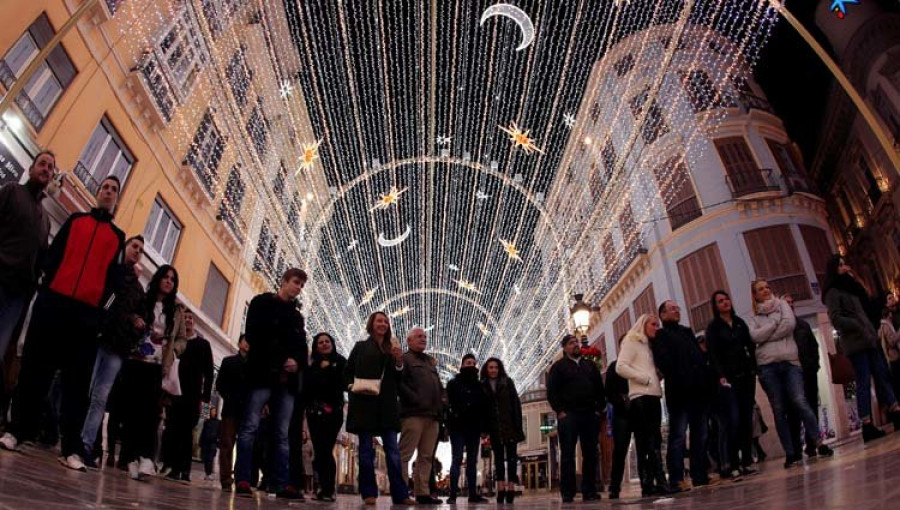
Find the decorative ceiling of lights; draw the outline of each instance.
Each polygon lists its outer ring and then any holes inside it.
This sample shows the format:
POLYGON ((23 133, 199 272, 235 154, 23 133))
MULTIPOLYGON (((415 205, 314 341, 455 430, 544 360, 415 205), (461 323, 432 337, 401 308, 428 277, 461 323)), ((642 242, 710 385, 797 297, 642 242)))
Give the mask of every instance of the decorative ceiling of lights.
MULTIPOLYGON (((196 19, 200 45, 214 72, 205 72, 198 87, 217 103, 217 117, 244 158, 252 158, 253 125, 227 89, 232 48, 248 25, 262 25, 266 44, 241 48, 247 66, 255 72, 246 85, 260 96, 277 159, 243 175, 256 199, 246 215, 244 257, 256 259, 262 222, 287 264, 297 262, 312 275, 303 298, 310 329, 334 332, 344 352, 362 336, 366 316, 379 309, 389 314, 398 337, 417 324, 427 330, 445 377, 454 371, 463 353, 500 357, 521 387, 528 387, 558 352, 557 341, 568 327, 572 292, 582 292, 591 303, 599 301, 640 247, 641 229, 666 213, 658 204, 682 185, 653 168, 673 156, 691 167, 704 134, 722 118, 721 113, 685 114, 668 100, 674 70, 705 69, 712 82, 707 100, 717 102, 747 76, 776 16, 766 1, 754 0, 575 0, 571 1, 361 0, 187 0, 131 11, 121 30, 138 39, 151 11, 166 20, 187 9, 196 19), (270 183, 281 162, 296 179, 287 188, 294 198, 280 199, 270 183)), ((170 130, 189 142, 197 125, 175 117, 170 130)), ((223 169, 215 179, 220 195, 230 193, 223 169)), ((158 44, 159 32, 142 34, 147 45, 158 44)))

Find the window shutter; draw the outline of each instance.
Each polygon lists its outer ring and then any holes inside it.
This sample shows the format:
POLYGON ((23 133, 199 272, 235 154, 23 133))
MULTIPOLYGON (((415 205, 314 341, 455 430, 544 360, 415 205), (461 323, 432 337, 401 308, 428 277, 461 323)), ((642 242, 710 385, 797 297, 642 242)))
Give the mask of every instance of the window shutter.
POLYGON ((613 324, 614 334, 616 341, 628 332, 632 325, 631 318, 630 309, 627 308, 615 319, 613 324))
POLYGON ((677 264, 692 327, 696 331, 703 330, 712 318, 712 312, 709 304, 709 300, 714 290, 723 289, 728 292, 728 284, 723 265, 717 244, 713 243, 690 254, 679 260, 677 264))
POLYGON ((639 317, 644 314, 652 314, 656 312, 655 308, 655 297, 652 283, 633 301, 633 306, 635 314, 635 317, 639 317))
POLYGON ((775 295, 790 294, 797 300, 811 299, 811 293, 808 279, 805 273, 790 227, 786 225, 778 226, 766 227, 745 232, 744 236, 757 279, 761 278, 768 281, 775 295))
POLYGON ((217 325, 222 326, 224 317, 228 293, 230 285, 224 275, 218 270, 214 264, 210 264, 204 293, 201 308, 205 314, 215 321, 217 325))
POLYGON ((832 253, 827 234, 825 230, 815 227, 807 225, 798 225, 804 241, 804 244, 809 254, 818 281, 821 286, 824 282, 825 276, 825 270, 828 259, 832 253))

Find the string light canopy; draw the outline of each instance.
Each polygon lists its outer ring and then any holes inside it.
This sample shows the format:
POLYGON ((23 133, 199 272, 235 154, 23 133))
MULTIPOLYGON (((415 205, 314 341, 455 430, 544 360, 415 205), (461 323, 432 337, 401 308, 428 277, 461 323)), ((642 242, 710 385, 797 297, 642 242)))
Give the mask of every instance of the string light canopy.
POLYGON ((776 17, 768 3, 752 0, 602 0, 497 2, 492 0, 352 0, 308 2, 293 0, 196 0, 145 2, 124 2, 117 15, 122 33, 155 56, 174 92, 167 130, 172 146, 191 149, 205 142, 196 125, 206 109, 226 142, 220 150, 236 169, 242 186, 231 185, 225 163, 204 170, 214 201, 238 205, 234 230, 243 239, 243 258, 271 280, 281 267, 297 263, 311 274, 303 299, 310 329, 333 332, 344 352, 363 336, 364 319, 375 310, 386 311, 398 336, 417 325, 426 329, 444 376, 449 378, 464 353, 500 357, 521 388, 529 387, 558 352, 558 339, 569 328, 569 298, 577 288, 589 304, 601 299, 641 248, 642 227, 666 211, 664 203, 677 194, 686 177, 674 171, 678 163, 692 168, 703 154, 705 136, 736 102, 776 17), (686 91, 708 107, 699 112, 684 101, 686 91), (172 20, 185 26, 171 35, 172 20), (188 98, 201 94, 203 108, 188 98))

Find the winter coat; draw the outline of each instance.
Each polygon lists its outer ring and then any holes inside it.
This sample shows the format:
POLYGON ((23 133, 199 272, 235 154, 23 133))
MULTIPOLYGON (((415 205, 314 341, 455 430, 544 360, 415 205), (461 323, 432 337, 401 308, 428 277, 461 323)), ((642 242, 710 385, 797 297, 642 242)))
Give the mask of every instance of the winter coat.
POLYGON ((114 292, 115 298, 104 319, 99 340, 99 345, 108 351, 123 357, 127 357, 140 341, 142 336, 142 330, 136 327, 134 323, 137 318, 142 318, 146 323, 149 319, 144 312, 145 291, 139 281, 135 266, 124 264, 119 266, 116 286, 114 292))
POLYGON ((657 331, 656 338, 650 342, 654 361, 658 371, 662 373, 665 382, 666 406, 679 406, 691 401, 711 401, 716 387, 713 383, 712 369, 709 364, 708 355, 701 350, 696 337, 691 329, 674 322, 663 322, 663 327, 657 331))
POLYGON ((203 449, 213 451, 217 448, 219 438, 220 426, 220 420, 217 418, 209 418, 204 421, 204 423, 199 440, 199 444, 203 449))
POLYGON ((478 378, 478 370, 475 366, 462 369, 447 385, 447 391, 449 402, 449 430, 487 432, 487 422, 485 418, 488 414, 489 410, 487 397, 478 378))
POLYGON ((628 381, 617 373, 616 369, 617 361, 613 361, 609 366, 606 373, 606 377, 605 388, 607 401, 612 405, 614 414, 623 417, 627 416, 629 404, 629 392, 628 381))
POLYGON ((492 388, 488 379, 482 379, 482 387, 487 397, 489 410, 488 419, 488 429, 492 442, 509 443, 517 443, 524 441, 522 405, 514 383, 510 378, 501 376, 497 379, 496 391, 492 388))
MULTIPOLYGON (((389 352, 384 352, 374 339, 370 338, 363 341, 357 342, 349 355, 344 373, 344 387, 349 388, 355 378, 368 379, 381 379, 379 395, 366 395, 349 392, 349 400, 346 431, 356 434, 367 433, 378 434, 384 431, 400 432, 398 388, 402 370, 396 368, 395 361, 389 352)), ((383 341, 389 344, 389 339, 383 341)))
POLYGON ((274 387, 285 384, 291 393, 295 393, 300 387, 299 379, 307 364, 308 354, 304 317, 299 311, 295 301, 284 301, 273 293, 264 293, 254 297, 249 306, 246 322, 246 339, 249 345, 247 372, 248 382, 252 388, 274 387), (295 360, 298 366, 298 372, 288 373, 282 367, 288 358, 295 360))
POLYGON ((756 346, 756 354, 757 364, 761 366, 778 362, 787 362, 800 366, 796 341, 792 338, 796 322, 793 312, 787 302, 778 298, 771 298, 775 301, 770 312, 765 314, 762 310, 747 321, 751 337, 756 346))
POLYGON ((892 364, 900 359, 900 336, 893 325, 891 319, 882 319, 879 331, 879 337, 882 348, 888 361, 892 364))
POLYGON ((212 351, 209 341, 198 336, 187 341, 185 349, 180 357, 179 372, 179 378, 182 394, 185 398, 210 402, 214 375, 214 369, 212 351))
POLYGON ((630 332, 621 343, 621 350, 617 359, 616 372, 622 377, 628 380, 629 391, 628 395, 630 400, 643 396, 649 396, 662 397, 662 392, 660 380, 649 343, 646 337, 630 332))
POLYGON ((599 412, 605 409, 606 401, 602 375, 595 363, 581 356, 577 361, 565 355, 551 366, 547 380, 547 398, 555 413, 580 411, 599 412))
POLYGON ((802 319, 796 317, 796 325, 793 332, 793 336, 798 348, 798 356, 805 375, 810 376, 815 375, 818 371, 820 367, 820 358, 818 342, 809 323, 802 319))
POLYGON ((828 317, 839 334, 838 344, 845 355, 851 355, 869 349, 877 348, 878 344, 877 332, 870 322, 859 297, 847 291, 837 287, 832 287, 825 294, 824 301, 828 311, 828 317))
POLYGON ((437 361, 428 354, 408 351, 403 355, 403 368, 398 390, 400 405, 400 418, 417 417, 441 418, 444 405, 443 399, 444 393, 441 381, 436 368, 437 361))
POLYGON ((344 394, 346 387, 343 382, 344 372, 348 361, 341 354, 333 353, 326 359, 314 358, 305 372, 304 391, 304 399, 308 414, 312 415, 338 413, 343 419, 344 394), (322 367, 323 361, 327 361, 326 366, 322 367), (329 407, 332 413, 326 412, 329 407))
POLYGON ((216 391, 225 401, 220 414, 224 418, 239 418, 243 416, 247 400, 248 391, 247 376, 247 359, 239 354, 235 354, 224 358, 221 363, 216 383, 216 391))
POLYGON ((709 323, 705 331, 705 335, 709 351, 711 366, 714 372, 719 378, 723 377, 730 381, 755 375, 756 371, 755 345, 752 340, 747 324, 738 315, 732 315, 732 324, 730 325, 718 315, 709 323))
POLYGON ((47 249, 50 226, 49 216, 41 203, 46 195, 31 184, 8 183, 0 188, 0 288, 13 295, 28 295, 34 290, 39 276, 39 260, 42 253, 47 249))
MULTIPOLYGON (((176 357, 180 357, 186 347, 187 342, 185 321, 184 316, 184 307, 181 305, 176 305, 171 326, 167 326, 165 334, 165 343, 162 349, 162 357, 161 362, 163 377, 167 376, 173 364, 176 357)), ((142 353, 132 350, 131 357, 140 361, 146 361, 142 353)), ((151 314, 145 318, 148 329, 155 319, 151 314)))

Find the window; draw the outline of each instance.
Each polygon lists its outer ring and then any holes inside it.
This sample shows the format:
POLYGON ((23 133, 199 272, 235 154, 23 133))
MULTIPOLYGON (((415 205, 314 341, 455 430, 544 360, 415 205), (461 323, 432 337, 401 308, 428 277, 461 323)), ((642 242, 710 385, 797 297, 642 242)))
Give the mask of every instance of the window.
POLYGON ((110 174, 118 177, 124 189, 131 170, 134 164, 134 157, 128 149, 112 125, 108 118, 104 115, 83 151, 74 170, 75 175, 81 180, 92 194, 96 194, 99 189, 99 183, 110 174))
POLYGON ((255 149, 260 159, 264 159, 266 153, 268 149, 268 129, 267 122, 264 116, 261 97, 258 97, 256 106, 254 108, 246 125, 246 129, 252 140, 255 149))
POLYGON ((278 200, 283 203, 285 202, 285 190, 287 183, 287 172, 282 160, 277 174, 273 182, 273 193, 278 200))
POLYGON ((210 198, 214 195, 214 186, 218 179, 218 169, 225 147, 225 141, 216 126, 210 110, 207 110, 203 117, 197 130, 186 158, 187 163, 192 167, 210 198))
POLYGON ((630 309, 626 307, 624 311, 613 321, 613 334, 616 339, 620 338, 628 332, 632 325, 630 309))
POLYGON ((611 235, 607 234, 602 243, 602 250, 606 266, 607 277, 609 278, 611 273, 615 271, 617 264, 616 252, 614 242, 611 235))
POLYGON ((691 327, 696 331, 704 330, 709 322, 713 317, 709 302, 712 292, 723 288, 728 293, 728 284, 720 254, 717 244, 713 243, 694 252, 678 261, 677 264, 690 320, 691 327))
POLYGON ((866 190, 866 195, 870 203, 870 210, 878 203, 882 195, 882 192, 878 184, 878 182, 865 156, 861 152, 858 157, 858 161, 857 166, 865 184, 866 190))
POLYGON ((634 311, 636 317, 639 317, 644 314, 655 314, 657 310, 654 292, 652 283, 634 299, 633 305, 634 311))
POLYGON ((750 148, 742 136, 715 139, 714 143, 717 151, 725 167, 728 183, 735 198, 749 194, 764 191, 769 189, 754 159, 750 148))
POLYGON ((744 237, 757 278, 761 278, 768 281, 774 295, 791 294, 796 301, 811 299, 811 293, 808 279, 805 273, 795 241, 789 225, 779 225, 751 230, 744 233, 744 237))
POLYGON ((226 304, 230 286, 229 282, 214 264, 210 264, 201 306, 201 310, 215 322, 219 326, 223 325, 226 304))
POLYGON ((633 55, 629 54, 622 58, 614 64, 614 69, 617 75, 621 77, 629 73, 633 68, 635 63, 633 55))
POLYGON ((182 99, 187 96, 199 73, 204 60, 199 29, 191 13, 191 9, 185 7, 176 17, 171 27, 165 33, 158 45, 159 58, 164 64, 176 92, 182 99))
POLYGON ((247 103, 250 86, 253 76, 252 71, 248 69, 245 57, 245 47, 242 47, 235 52, 228 64, 226 70, 226 76, 229 82, 233 95, 238 106, 242 109, 247 103))
POLYGON ((601 152, 601 158, 604 170, 602 181, 604 185, 610 182, 616 167, 617 155, 615 147, 610 137, 601 152))
POLYGON ((706 71, 700 70, 693 70, 681 74, 683 84, 687 92, 689 100, 695 112, 700 112, 712 108, 735 106, 732 98, 724 97, 716 88, 706 71))
POLYGON ((826 265, 828 259, 832 253, 831 247, 828 241, 828 236, 825 230, 812 226, 800 224, 799 227, 806 249, 810 257, 817 280, 821 286, 824 282, 826 265))
POLYGON ((183 228, 181 224, 163 201, 161 197, 157 196, 154 202, 144 233, 146 243, 165 263, 172 264, 174 253, 183 228))
POLYGON ((669 160, 654 170, 661 197, 664 202, 672 231, 676 230, 680 227, 701 216, 702 214, 689 173, 686 168, 683 161, 676 157, 669 160))
POLYGON ((619 217, 619 221, 623 240, 623 244, 629 263, 632 257, 640 246, 640 231, 635 221, 631 204, 627 203, 624 207, 622 212, 619 217))
POLYGON ((201 5, 204 16, 206 19, 213 39, 217 39, 229 24, 231 18, 236 10, 247 1, 245 0, 201 0, 201 5))
POLYGON ((220 205, 219 214, 237 238, 243 241, 243 230, 245 226, 241 214, 245 192, 245 185, 241 179, 239 166, 235 165, 231 170, 226 185, 224 196, 220 205))
MULTIPOLYGON (((662 110, 654 99, 648 107, 646 116, 645 116, 640 128, 642 137, 646 144, 651 144, 670 131, 663 117, 662 110)), ((649 89, 645 89, 643 92, 632 98, 630 105, 634 118, 639 119, 649 94, 649 89)))
POLYGON ((776 160, 778 166, 784 178, 785 184, 789 192, 810 192, 811 188, 807 180, 798 156, 787 144, 780 143, 770 139, 766 139, 767 144, 776 160))
POLYGON ((888 98, 884 90, 880 86, 872 93, 872 102, 878 114, 892 136, 895 146, 900 143, 900 117, 888 98))
POLYGON ((276 263, 277 237, 272 234, 268 222, 264 222, 261 228, 257 248, 256 257, 254 263, 254 270, 259 271, 263 271, 271 275, 275 274, 276 263))
MULTIPOLYGON (((26 83, 24 89, 16 98, 16 103, 36 131, 40 131, 53 108, 72 81, 77 73, 74 65, 61 44, 50 52, 45 61, 41 63, 35 73, 26 83)), ((55 34, 46 13, 42 13, 13 45, 0 61, 0 79, 8 91, 42 49, 47 45, 55 34)))

